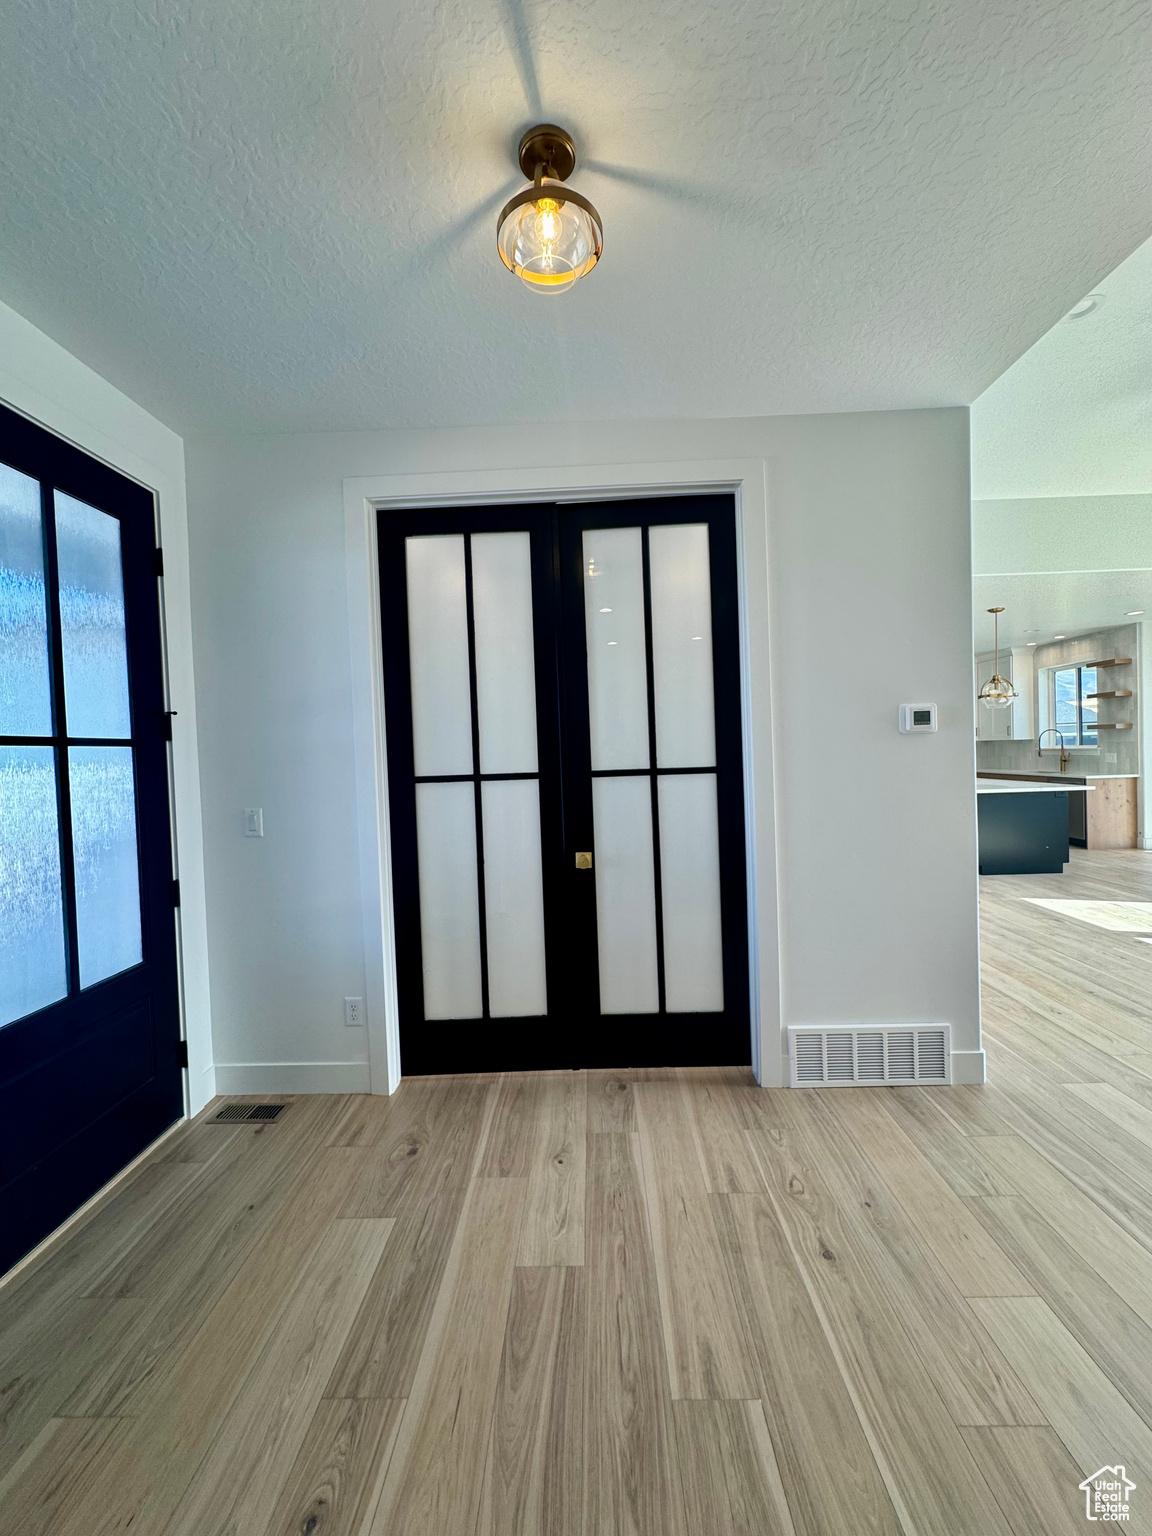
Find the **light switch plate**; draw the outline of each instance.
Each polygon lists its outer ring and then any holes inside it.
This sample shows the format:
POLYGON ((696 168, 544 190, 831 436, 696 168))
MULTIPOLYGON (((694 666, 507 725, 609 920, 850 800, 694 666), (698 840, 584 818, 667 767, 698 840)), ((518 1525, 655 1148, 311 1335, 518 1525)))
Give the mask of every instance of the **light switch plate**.
POLYGON ((257 837, 262 838, 264 834, 262 808, 244 808, 244 836, 249 837, 257 837))

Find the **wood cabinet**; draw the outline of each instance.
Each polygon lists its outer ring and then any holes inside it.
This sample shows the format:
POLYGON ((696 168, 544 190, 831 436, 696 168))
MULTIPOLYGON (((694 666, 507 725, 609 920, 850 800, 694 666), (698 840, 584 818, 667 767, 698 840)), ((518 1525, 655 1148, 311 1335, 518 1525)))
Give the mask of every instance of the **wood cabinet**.
POLYGON ((1085 795, 1086 842, 1089 849, 1123 849, 1137 847, 1137 780, 1135 776, 1120 778, 1088 778, 1087 783, 1094 792, 1085 795))

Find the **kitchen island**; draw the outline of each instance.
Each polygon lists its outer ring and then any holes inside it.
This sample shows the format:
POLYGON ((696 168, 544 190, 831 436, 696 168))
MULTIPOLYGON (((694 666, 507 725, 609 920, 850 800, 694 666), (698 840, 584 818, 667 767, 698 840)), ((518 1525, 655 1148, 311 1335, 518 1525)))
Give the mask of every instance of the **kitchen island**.
POLYGON ((1138 847, 1138 780, 1135 774, 1091 774, 1083 777, 1072 774, 1045 773, 1042 769, 1034 773, 1014 771, 995 772, 978 770, 977 779, 1046 783, 1059 788, 1067 787, 1069 795, 1069 827, 1071 844, 1093 850, 1134 848, 1138 847), (1097 791, 1090 802, 1084 792, 1087 787, 1097 791))
MULTIPOLYGON (((1050 784, 1008 779, 977 778, 977 795, 979 850, 980 875, 1062 873, 1069 857, 1068 789, 1059 789, 1050 784)), ((1079 793, 1092 793, 1092 786, 1075 786, 1079 793)))

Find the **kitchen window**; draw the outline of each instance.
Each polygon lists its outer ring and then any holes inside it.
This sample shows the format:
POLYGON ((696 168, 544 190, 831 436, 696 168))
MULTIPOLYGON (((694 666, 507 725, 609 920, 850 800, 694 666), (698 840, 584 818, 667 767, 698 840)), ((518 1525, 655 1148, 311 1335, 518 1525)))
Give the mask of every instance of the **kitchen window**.
POLYGON ((1053 727, 1062 734, 1066 745, 1092 747, 1098 746, 1096 693, 1097 689, 1097 669, 1093 666, 1072 666, 1052 669, 1053 727))

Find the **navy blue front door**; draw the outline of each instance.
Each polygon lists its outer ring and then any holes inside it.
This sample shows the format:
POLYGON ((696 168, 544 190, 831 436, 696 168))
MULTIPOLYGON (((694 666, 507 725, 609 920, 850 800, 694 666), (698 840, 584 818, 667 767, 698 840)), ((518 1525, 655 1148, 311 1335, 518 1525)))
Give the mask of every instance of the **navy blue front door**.
POLYGON ((154 501, 151 493, 14 413, 0 407, 0 1272, 11 1266, 182 1114, 183 1102, 167 754, 154 501))

